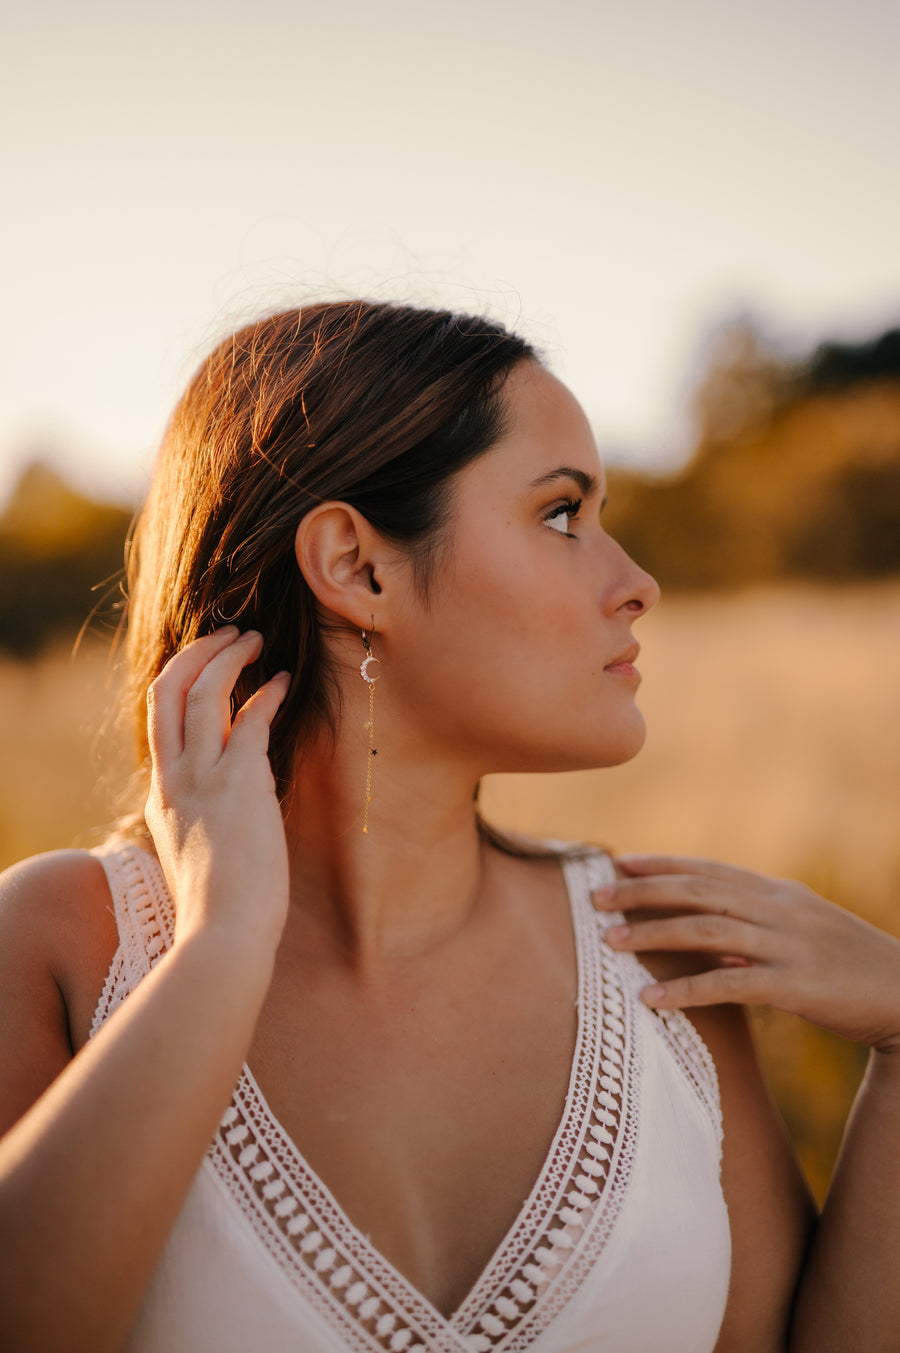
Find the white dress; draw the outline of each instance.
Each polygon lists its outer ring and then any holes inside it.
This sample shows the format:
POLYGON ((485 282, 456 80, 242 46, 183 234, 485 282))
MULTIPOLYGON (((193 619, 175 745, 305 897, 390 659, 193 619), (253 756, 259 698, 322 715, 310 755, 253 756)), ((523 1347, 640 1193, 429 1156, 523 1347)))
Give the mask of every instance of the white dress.
MULTIPOLYGON (((616 954, 603 942, 603 929, 617 918, 595 913, 588 891, 612 878, 609 860, 599 853, 562 862, 570 899, 578 963, 578 1032, 564 1112, 543 1168, 515 1221, 470 1293, 451 1317, 442 1316, 358 1231, 276 1121, 246 1066, 161 1257, 124 1353, 465 1353, 652 1353, 712 1353, 724 1312, 730 1269, 730 1229, 720 1185, 721 1119, 715 1071, 707 1050, 687 1019, 677 1012, 653 1013, 637 999, 649 976, 633 955, 616 954)), ((137 985, 171 943, 175 914, 156 858, 134 845, 99 851, 110 885, 121 939, 97 1009, 92 1034, 137 985)))

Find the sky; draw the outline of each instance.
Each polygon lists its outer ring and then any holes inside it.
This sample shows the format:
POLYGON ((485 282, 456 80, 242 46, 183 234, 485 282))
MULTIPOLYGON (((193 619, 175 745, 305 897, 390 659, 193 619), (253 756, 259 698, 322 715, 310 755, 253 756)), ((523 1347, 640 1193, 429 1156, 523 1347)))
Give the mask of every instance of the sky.
POLYGON ((325 296, 363 295, 487 312, 524 331, 583 403, 610 458, 653 466, 671 464, 691 446, 690 396, 716 330, 738 315, 752 316, 772 341, 798 353, 826 338, 866 339, 900 322, 900 7, 895 0, 543 0, 397 0, 259 1, 158 0, 152 5, 32 0, 7 17, 0 66, 3 214, 0 229, 0 497, 27 456, 46 454, 80 487, 130 503, 140 499, 171 407, 202 354, 228 329, 260 312, 325 296))

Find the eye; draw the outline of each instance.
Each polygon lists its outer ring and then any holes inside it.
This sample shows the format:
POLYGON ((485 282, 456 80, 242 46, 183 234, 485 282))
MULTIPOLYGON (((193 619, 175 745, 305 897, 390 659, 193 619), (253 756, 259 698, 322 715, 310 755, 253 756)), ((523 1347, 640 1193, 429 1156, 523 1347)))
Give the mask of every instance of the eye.
POLYGON ((559 534, 571 537, 568 529, 571 522, 576 518, 582 504, 582 499, 568 500, 553 508, 544 518, 544 523, 559 534))

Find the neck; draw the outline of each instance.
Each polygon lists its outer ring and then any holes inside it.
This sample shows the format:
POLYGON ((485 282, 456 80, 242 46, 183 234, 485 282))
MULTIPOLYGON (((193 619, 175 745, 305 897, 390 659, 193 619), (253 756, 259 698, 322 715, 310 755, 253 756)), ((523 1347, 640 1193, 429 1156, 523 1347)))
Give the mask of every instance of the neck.
POLYGON ((304 745, 298 756, 286 822, 291 868, 292 913, 307 933, 355 968, 373 973, 381 967, 423 954, 455 935, 475 913, 482 891, 486 852, 477 829, 473 798, 476 776, 433 756, 424 756, 414 740, 405 753, 398 739, 374 768, 367 834, 362 833, 366 784, 364 739, 345 733, 359 721, 345 717, 334 741, 325 736, 304 745))

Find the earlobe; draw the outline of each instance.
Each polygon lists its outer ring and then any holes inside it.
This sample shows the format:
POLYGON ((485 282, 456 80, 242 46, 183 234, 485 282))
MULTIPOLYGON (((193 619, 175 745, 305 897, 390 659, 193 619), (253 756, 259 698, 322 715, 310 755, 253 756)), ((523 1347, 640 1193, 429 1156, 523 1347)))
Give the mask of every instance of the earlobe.
POLYGON ((376 577, 381 562, 377 552, 381 540, 363 515, 346 503, 327 502, 311 510, 299 523, 295 536, 295 556, 300 570, 313 593, 324 606, 360 626, 371 616, 371 599, 383 591, 376 577))

